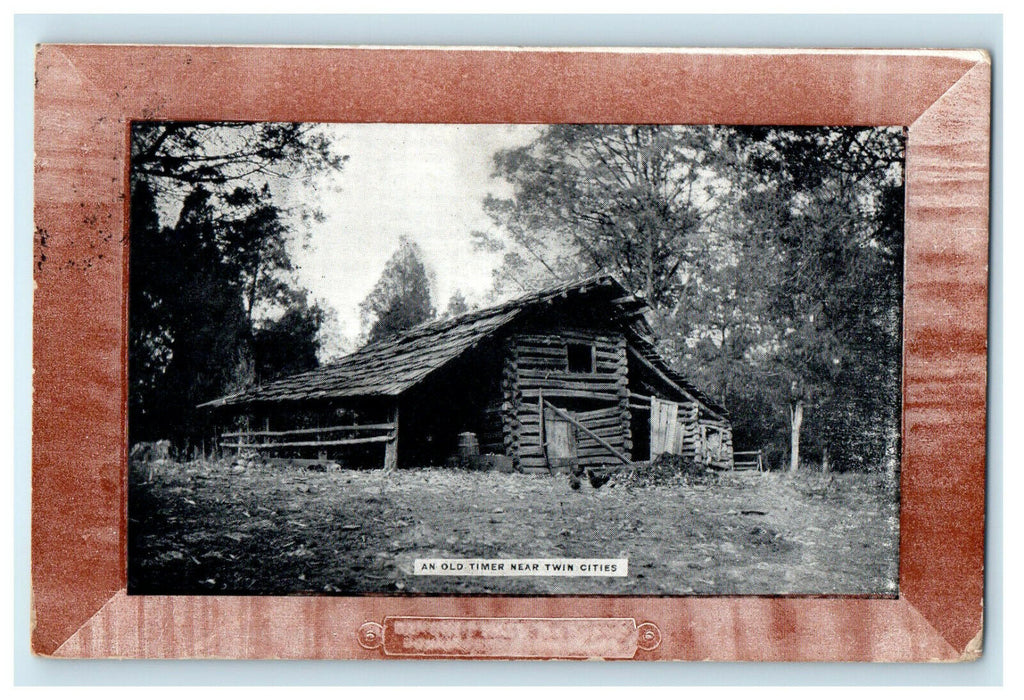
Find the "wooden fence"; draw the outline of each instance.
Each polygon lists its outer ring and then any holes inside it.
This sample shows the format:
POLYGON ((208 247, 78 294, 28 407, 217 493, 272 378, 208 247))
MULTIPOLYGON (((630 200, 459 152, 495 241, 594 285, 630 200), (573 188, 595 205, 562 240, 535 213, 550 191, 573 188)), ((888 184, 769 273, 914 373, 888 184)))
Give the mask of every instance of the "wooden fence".
POLYGON ((222 448, 234 449, 238 451, 251 450, 263 453, 292 448, 317 448, 318 459, 305 461, 326 461, 328 448, 339 448, 380 443, 385 444, 384 468, 393 468, 397 460, 397 421, 394 422, 356 425, 334 426, 280 431, 262 430, 227 432, 220 435, 219 444, 222 448))
POLYGON ((733 467, 734 471, 765 471, 763 455, 761 451, 742 451, 733 453, 734 458, 733 467))

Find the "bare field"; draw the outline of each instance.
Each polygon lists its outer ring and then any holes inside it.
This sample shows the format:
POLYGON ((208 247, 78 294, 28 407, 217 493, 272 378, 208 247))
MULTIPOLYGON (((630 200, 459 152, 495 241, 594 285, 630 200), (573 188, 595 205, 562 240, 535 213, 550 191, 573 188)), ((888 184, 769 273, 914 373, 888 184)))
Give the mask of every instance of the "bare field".
POLYGON ((225 462, 134 464, 129 500, 129 592, 144 594, 360 594, 441 593, 678 595, 693 594, 806 594, 893 595, 896 591, 898 546, 898 498, 894 487, 881 477, 860 475, 725 474, 708 483, 639 487, 569 488, 566 477, 424 469, 402 470, 386 475, 380 471, 315 471, 298 468, 255 467, 237 473, 225 462), (433 577, 412 575, 412 560, 425 557, 626 557, 630 570, 627 578, 561 578, 433 577))

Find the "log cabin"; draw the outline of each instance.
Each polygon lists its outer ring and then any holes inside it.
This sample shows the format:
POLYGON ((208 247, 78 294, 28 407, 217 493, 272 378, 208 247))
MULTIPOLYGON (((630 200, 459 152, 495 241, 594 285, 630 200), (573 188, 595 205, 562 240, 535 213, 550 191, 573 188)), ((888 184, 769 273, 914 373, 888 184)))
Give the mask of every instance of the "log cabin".
POLYGON ((500 458, 492 461, 519 471, 549 473, 576 467, 601 467, 646 460, 663 453, 680 454, 720 469, 733 468, 732 437, 728 412, 671 367, 657 353, 651 328, 643 316, 647 305, 610 276, 602 275, 547 289, 488 308, 418 325, 392 338, 374 343, 332 363, 202 404, 217 413, 217 423, 229 427, 217 438, 224 449, 255 450, 272 460, 337 462, 346 466, 422 466, 450 464, 461 446, 500 458))

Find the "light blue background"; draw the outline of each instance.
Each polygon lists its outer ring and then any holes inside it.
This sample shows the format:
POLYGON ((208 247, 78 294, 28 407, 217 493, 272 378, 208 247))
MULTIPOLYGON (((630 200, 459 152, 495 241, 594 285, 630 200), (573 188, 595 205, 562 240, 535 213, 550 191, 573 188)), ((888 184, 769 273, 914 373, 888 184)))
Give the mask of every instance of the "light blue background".
POLYGON ((563 684, 838 685, 997 685, 1002 683, 1003 628, 1002 495, 1002 302, 1002 17, 998 15, 677 15, 430 16, 166 15, 15 16, 14 311, 14 436, 14 656, 16 685, 90 685, 193 684, 205 685, 440 684, 477 685, 502 684, 559 685, 563 684), (192 43, 588 46, 982 48, 991 52, 994 68, 990 334, 989 445, 985 651, 981 661, 969 664, 757 664, 655 663, 487 662, 390 661, 386 662, 152 661, 74 661, 35 658, 29 653, 29 572, 30 472, 33 46, 41 42, 118 43, 192 43))

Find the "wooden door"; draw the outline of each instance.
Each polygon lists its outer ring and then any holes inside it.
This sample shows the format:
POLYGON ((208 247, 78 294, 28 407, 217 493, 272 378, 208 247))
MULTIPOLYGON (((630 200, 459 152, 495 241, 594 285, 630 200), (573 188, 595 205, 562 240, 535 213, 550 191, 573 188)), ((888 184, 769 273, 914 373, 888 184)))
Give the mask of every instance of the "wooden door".
POLYGON ((651 460, 656 459, 658 455, 665 453, 678 454, 681 446, 680 441, 676 438, 679 432, 678 413, 678 404, 652 397, 651 402, 651 433, 650 454, 651 460))
POLYGON ((549 469, 568 469, 575 466, 578 462, 577 444, 574 425, 550 411, 545 410, 544 419, 544 429, 543 433, 545 442, 544 447, 549 469))

